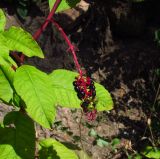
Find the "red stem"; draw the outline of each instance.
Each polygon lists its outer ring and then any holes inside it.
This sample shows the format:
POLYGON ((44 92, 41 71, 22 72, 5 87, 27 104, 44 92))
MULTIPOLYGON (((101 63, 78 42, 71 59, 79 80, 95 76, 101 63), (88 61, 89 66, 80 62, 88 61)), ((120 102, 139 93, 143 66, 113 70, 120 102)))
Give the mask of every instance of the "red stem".
POLYGON ((57 28, 61 33, 62 35, 69 47, 69 49, 73 56, 75 65, 77 69, 78 70, 80 75, 82 76, 83 73, 80 66, 79 62, 78 62, 75 50, 75 48, 69 39, 66 34, 57 22, 52 19, 51 20, 51 21, 57 28))
POLYGON ((55 13, 55 12, 62 0, 56 0, 56 1, 52 9, 44 23, 41 28, 39 28, 35 34, 34 33, 33 37, 36 41, 37 37, 38 39, 41 34, 45 29, 52 18, 55 13))
MULTIPOLYGON (((50 22, 52 22, 58 29, 61 33, 62 35, 69 47, 69 49, 73 56, 75 65, 78 71, 79 71, 80 77, 81 75, 82 77, 83 73, 80 66, 78 61, 77 58, 75 50, 75 48, 72 44, 67 36, 63 30, 59 25, 59 24, 55 22, 52 18, 56 11, 56 10, 61 2, 63 0, 56 0, 56 1, 52 9, 44 23, 43 23, 42 27, 39 28, 33 36, 34 39, 36 40, 40 37, 41 33, 45 30, 49 23, 50 22)), ((23 53, 20 58, 16 58, 18 62, 19 60, 21 64, 22 63, 23 63, 25 56, 23 53)))
MULTIPOLYGON (((43 24, 42 27, 39 28, 33 36, 34 39, 37 40, 41 34, 46 28, 48 25, 48 24, 52 18, 56 11, 56 10, 61 2, 63 0, 56 0, 56 2, 55 2, 53 7, 47 18, 43 24)), ((24 58, 25 56, 23 53, 20 58, 22 62, 23 60, 24 62, 24 58)))

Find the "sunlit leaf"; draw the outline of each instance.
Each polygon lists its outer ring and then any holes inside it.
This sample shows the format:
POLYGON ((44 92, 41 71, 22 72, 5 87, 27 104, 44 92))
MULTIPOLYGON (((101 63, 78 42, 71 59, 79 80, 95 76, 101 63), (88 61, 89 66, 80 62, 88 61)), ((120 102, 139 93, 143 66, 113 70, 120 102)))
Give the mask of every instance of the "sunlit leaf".
POLYGON ((50 139, 47 139, 41 140, 39 144, 40 144, 40 150, 39 155, 40 153, 40 159, 59 159, 57 158, 64 159, 78 159, 78 158, 74 151, 71 150, 66 147, 61 143, 57 141, 54 139, 48 138, 50 139))
POLYGON ((14 86, 18 94, 26 104, 26 110, 29 115, 37 122, 43 126, 49 129, 52 124, 55 117, 55 113, 56 113, 54 105, 55 105, 55 100, 53 88, 51 81, 48 75, 32 66, 27 65, 23 65, 17 69, 14 78, 14 86))
POLYGON ((21 28, 16 27, 12 26, 14 27, 10 27, 10 29, 4 32, 1 32, 0 35, 0 43, 7 47, 9 50, 14 51, 23 52, 26 56, 30 57, 35 56, 39 56, 37 57, 44 58, 43 53, 37 42, 33 39, 32 35, 31 35, 27 32, 21 28))
POLYGON ((13 96, 13 90, 10 84, 11 82, 11 80, 13 73, 11 69, 5 66, 0 66, 0 99, 1 99, 6 102, 9 102, 13 96))
POLYGON ((109 145, 109 141, 108 143, 107 141, 100 138, 99 137, 96 141, 97 145, 101 147, 104 147, 109 145))
POLYGON ((142 154, 148 158, 156 159, 160 159, 160 149, 155 147, 156 148, 149 146, 148 145, 142 153, 142 154))
POLYGON ((89 136, 96 137, 97 137, 98 134, 97 133, 94 129, 91 129, 89 132, 89 136))

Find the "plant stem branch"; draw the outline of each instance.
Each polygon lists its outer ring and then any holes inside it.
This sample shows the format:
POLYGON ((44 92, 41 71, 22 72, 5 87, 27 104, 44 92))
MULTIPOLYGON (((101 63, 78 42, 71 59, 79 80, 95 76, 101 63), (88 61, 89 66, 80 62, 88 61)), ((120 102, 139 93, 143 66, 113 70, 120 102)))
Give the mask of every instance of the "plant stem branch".
MULTIPOLYGON (((34 39, 36 40, 40 37, 41 33, 45 30, 52 18, 56 11, 56 10, 61 2, 63 0, 56 0, 56 2, 55 2, 53 7, 47 18, 43 24, 36 32, 33 36, 34 39)), ((25 57, 23 53, 20 58, 23 63, 25 57)))
MULTIPOLYGON (((75 48, 69 39, 66 34, 56 21, 52 20, 54 19, 52 18, 56 11, 56 10, 61 2, 63 0, 56 0, 56 1, 51 11, 43 24, 36 32, 33 36, 34 39, 36 40, 40 37, 41 33, 45 30, 49 23, 52 22, 57 28, 61 33, 62 35, 69 47, 69 51, 72 53, 74 60, 75 65, 81 77, 83 74, 83 73, 80 66, 78 61, 77 58, 75 50, 75 48)), ((20 58, 21 59, 17 58, 20 63, 23 63, 25 56, 23 53, 20 58)))
POLYGON ((41 28, 39 28, 35 34, 34 33, 33 37, 35 40, 38 39, 42 32, 44 31, 51 20, 56 11, 56 10, 61 2, 63 0, 56 0, 56 1, 52 9, 47 18, 43 24, 41 28))
POLYGON ((51 22, 55 25, 62 35, 69 47, 69 51, 72 53, 74 60, 75 65, 77 69, 78 70, 80 75, 82 75, 83 74, 79 63, 77 59, 76 52, 75 53, 75 48, 69 39, 64 31, 57 22, 53 19, 51 19, 51 22))

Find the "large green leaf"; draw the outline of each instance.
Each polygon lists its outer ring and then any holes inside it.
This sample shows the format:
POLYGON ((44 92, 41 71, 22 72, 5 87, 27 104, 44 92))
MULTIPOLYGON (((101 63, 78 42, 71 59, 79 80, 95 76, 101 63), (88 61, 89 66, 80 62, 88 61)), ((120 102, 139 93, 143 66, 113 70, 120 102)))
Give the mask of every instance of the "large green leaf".
POLYGON ((29 115, 37 122, 48 129, 51 126, 55 116, 55 109, 54 105, 55 103, 53 87, 50 79, 48 75, 32 66, 24 65, 17 69, 14 78, 14 86, 18 94, 26 104, 26 110, 29 115))
POLYGON ((32 35, 31 35, 27 32, 21 28, 16 27, 12 26, 14 27, 9 27, 11 28, 7 31, 3 32, 0 33, 0 43, 4 45, 5 46, 7 46, 9 50, 14 51, 22 52, 27 56, 29 57, 36 56, 43 58, 43 53, 37 42, 33 39, 32 35))
POLYGON ((1 8, 0 11, 0 31, 4 31, 5 26, 6 22, 6 19, 4 14, 1 8))
POLYGON ((41 140, 39 144, 40 144, 40 149, 39 153, 40 155, 40 159, 60 159, 58 158, 63 159, 78 159, 78 158, 74 151, 73 151, 69 149, 59 142, 53 139, 49 138, 47 139, 45 139, 41 140))
MULTIPOLYGON (((77 6, 75 5, 81 1, 79 0, 62 0, 57 9, 56 12, 60 12, 74 7, 77 6)), ((49 0, 49 6, 50 10, 51 10, 53 6, 56 1, 57 0, 49 0)))
MULTIPOLYGON (((50 76, 52 80, 52 84, 54 88, 54 96, 56 100, 56 104, 61 106, 66 107, 80 108, 81 101, 79 100, 72 84, 78 74, 78 73, 66 70, 60 69, 53 71, 50 75, 50 76)), ((113 108, 113 102, 111 97, 108 91, 101 85, 97 83, 95 83, 96 91, 96 95, 97 103, 96 107, 98 111, 109 110, 113 108)))
POLYGON ((3 127, 5 128, 0 127, 0 158, 3 159, 34 159, 35 143, 35 135, 34 124, 32 120, 26 115, 20 112, 12 112, 8 114, 7 114, 4 119, 4 125, 7 127, 3 127), (8 127, 11 123, 12 127, 8 127))
POLYGON ((11 76, 13 72, 11 71, 13 70, 9 70, 11 69, 5 66, 0 66, 0 99, 1 99, 6 102, 9 102, 13 96, 13 92, 12 88, 10 84, 11 81, 9 80, 11 80, 9 76, 8 74, 10 74, 7 72, 10 72, 11 75, 10 76, 11 76))

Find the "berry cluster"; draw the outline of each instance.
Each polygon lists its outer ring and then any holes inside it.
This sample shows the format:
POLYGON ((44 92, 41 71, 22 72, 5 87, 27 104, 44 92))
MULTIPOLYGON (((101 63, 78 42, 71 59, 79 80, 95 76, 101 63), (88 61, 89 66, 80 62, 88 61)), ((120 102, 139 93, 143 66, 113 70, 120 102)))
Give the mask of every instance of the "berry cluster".
POLYGON ((81 106, 83 110, 86 114, 88 118, 88 120, 94 120, 96 116, 96 101, 95 103, 96 92, 93 80, 91 78, 83 76, 78 76, 77 78, 76 76, 74 83, 73 81, 74 88, 77 93, 78 98, 82 101, 81 106))

